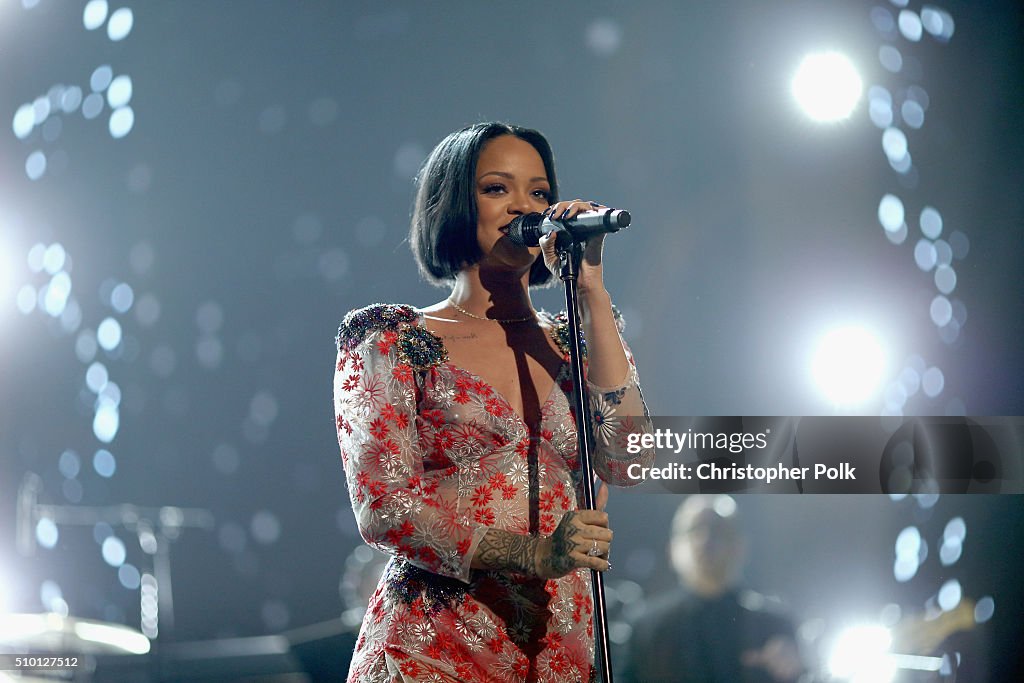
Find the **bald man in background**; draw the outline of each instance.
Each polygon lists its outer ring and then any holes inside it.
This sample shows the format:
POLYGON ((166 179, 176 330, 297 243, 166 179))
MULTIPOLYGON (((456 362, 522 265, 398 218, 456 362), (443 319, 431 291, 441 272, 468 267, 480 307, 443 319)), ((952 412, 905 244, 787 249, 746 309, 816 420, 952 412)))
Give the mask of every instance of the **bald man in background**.
POLYGON ((622 667, 616 680, 625 683, 780 683, 797 681, 804 670, 795 641, 793 626, 788 619, 767 609, 764 598, 750 591, 739 591, 738 584, 745 557, 745 543, 737 522, 735 501, 727 495, 693 495, 681 505, 673 521, 670 549, 672 563, 681 580, 682 590, 662 599, 651 600, 653 606, 634 624, 628 649, 620 659, 622 667))

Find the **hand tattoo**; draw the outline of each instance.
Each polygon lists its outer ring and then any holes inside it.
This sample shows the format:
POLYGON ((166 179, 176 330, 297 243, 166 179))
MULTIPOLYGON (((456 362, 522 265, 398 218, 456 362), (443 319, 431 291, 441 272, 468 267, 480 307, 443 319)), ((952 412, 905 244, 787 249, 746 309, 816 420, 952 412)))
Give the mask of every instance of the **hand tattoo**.
POLYGON ((551 537, 552 549, 550 556, 546 558, 546 563, 552 572, 559 576, 566 574, 574 568, 575 562, 570 554, 580 545, 570 537, 575 530, 572 524, 576 512, 567 512, 551 537))
POLYGON ((573 524, 576 512, 567 512, 553 534, 547 539, 530 535, 523 535, 496 529, 489 529, 478 546, 472 562, 474 568, 492 570, 507 570, 542 578, 556 578, 566 575, 578 565, 572 555, 582 544, 573 539, 577 531, 573 524), (549 551, 545 553, 541 549, 543 543, 549 543, 549 551))
POLYGON ((537 537, 513 533, 496 529, 490 529, 481 541, 474 558, 477 568, 490 569, 505 569, 529 575, 536 576, 538 571, 537 560, 539 541, 537 537))

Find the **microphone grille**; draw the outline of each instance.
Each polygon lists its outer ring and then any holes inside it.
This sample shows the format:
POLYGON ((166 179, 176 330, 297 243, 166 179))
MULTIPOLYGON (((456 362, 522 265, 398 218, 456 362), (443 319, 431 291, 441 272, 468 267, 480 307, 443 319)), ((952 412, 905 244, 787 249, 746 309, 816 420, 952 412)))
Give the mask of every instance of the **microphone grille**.
POLYGON ((514 243, 521 246, 538 246, 540 236, 537 228, 544 218, 538 213, 532 213, 519 216, 512 220, 507 227, 506 235, 514 243))

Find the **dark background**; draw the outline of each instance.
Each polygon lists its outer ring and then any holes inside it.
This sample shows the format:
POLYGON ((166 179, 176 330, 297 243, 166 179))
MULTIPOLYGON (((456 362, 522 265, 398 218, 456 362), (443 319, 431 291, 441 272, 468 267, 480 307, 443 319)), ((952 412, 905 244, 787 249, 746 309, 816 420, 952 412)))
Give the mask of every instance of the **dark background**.
MULTIPOLYGON (((125 138, 111 138, 108 106, 92 121, 76 110, 20 139, 5 127, 0 144, 0 579, 10 612, 43 612, 40 585, 57 583, 72 615, 139 626, 139 592, 122 587, 88 528, 61 527, 57 545, 26 558, 14 551, 15 496, 27 471, 43 478, 42 503, 94 506, 122 503, 206 508, 215 517, 214 531, 187 530, 172 549, 176 625, 160 638, 187 640, 272 633, 333 618, 342 610, 337 588, 345 557, 359 542, 344 486, 330 409, 334 331, 347 310, 381 300, 426 305, 446 295, 421 283, 405 241, 416 168, 446 133, 477 120, 501 119, 541 129, 554 145, 563 193, 630 209, 635 225, 606 243, 607 285, 623 311, 649 407, 657 415, 797 415, 835 412, 814 388, 808 369, 815 340, 831 325, 856 322, 876 330, 890 359, 886 383, 918 361, 943 371, 944 389, 934 398, 917 391, 901 408, 907 415, 1020 415, 1024 409, 1024 304, 1021 95, 1023 91, 1022 10, 1017 2, 943 3, 957 24, 949 42, 879 30, 870 13, 899 14, 898 2, 542 3, 141 2, 132 5, 135 25, 121 42, 82 27, 83 2, 0 0, 0 111, 7 119, 58 84, 89 90, 90 75, 102 64, 132 78, 135 124, 125 138), (858 66, 866 90, 849 120, 822 126, 803 116, 788 87, 805 53, 840 49, 858 66), (944 216, 943 238, 959 230, 971 250, 953 263, 964 322, 955 341, 945 342, 928 316, 936 285, 913 262, 920 210, 930 204, 944 216), (904 176, 891 169, 868 111, 868 86, 885 86, 898 102, 911 84, 929 94, 924 126, 906 131, 915 170, 904 176), (110 315, 119 321, 125 337, 117 350, 95 354, 121 390, 120 429, 111 445, 99 443, 92 429, 94 401, 76 345, 110 315), (31 270, 27 255, 36 243, 64 245, 79 324, 15 304, 22 287, 43 288, 51 275, 31 270), (905 202, 909 238, 892 245, 878 222, 878 201, 889 192, 905 202), (110 290, 122 281, 133 289, 135 305, 123 314, 110 307, 110 290), (117 459, 114 477, 100 477, 90 463, 101 446, 117 459), (893 74, 879 63, 882 44, 901 50, 905 68, 893 74), (44 175, 29 180, 25 160, 38 149, 48 157, 44 175), (77 453, 81 472, 69 477, 58 465, 67 450, 77 453)), ((998 676, 1010 672, 1019 637, 1024 514, 1019 497, 945 496, 936 502, 868 496, 742 496, 738 502, 752 540, 749 585, 782 596, 795 616, 836 629, 854 617, 874 618, 887 602, 917 613, 949 577, 960 580, 965 596, 995 598, 991 637, 998 676), (905 526, 918 525, 931 548, 917 575, 905 584, 893 579, 894 540, 905 526), (947 568, 936 559, 943 527, 955 515, 966 519, 963 559, 947 568)), ((617 495, 612 500, 618 575, 652 593, 672 585, 663 547, 678 497, 617 495)), ((114 528, 138 570, 152 567, 130 532, 114 528)), ((876 416, 886 407, 880 393, 867 404, 842 409, 876 416)), ((537 305, 560 309, 559 291, 538 292, 537 305)))

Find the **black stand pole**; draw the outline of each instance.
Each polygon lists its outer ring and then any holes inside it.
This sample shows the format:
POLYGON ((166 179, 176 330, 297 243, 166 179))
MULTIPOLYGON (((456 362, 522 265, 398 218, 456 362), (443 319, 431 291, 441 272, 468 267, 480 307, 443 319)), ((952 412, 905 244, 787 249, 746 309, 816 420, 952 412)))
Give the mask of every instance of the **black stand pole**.
MULTIPOLYGON (((570 362, 573 383, 575 412, 585 504, 587 509, 595 509, 594 471, 591 456, 591 450, 594 443, 592 425, 589 414, 589 399, 583 370, 577 294, 577 283, 578 271, 582 256, 583 244, 572 240, 564 230, 557 235, 556 247, 561 265, 560 278, 565 283, 566 311, 568 319, 570 362)), ((596 651, 605 683, 612 683, 612 679, 603 574, 595 570, 591 570, 594 605, 593 615, 596 651)))

